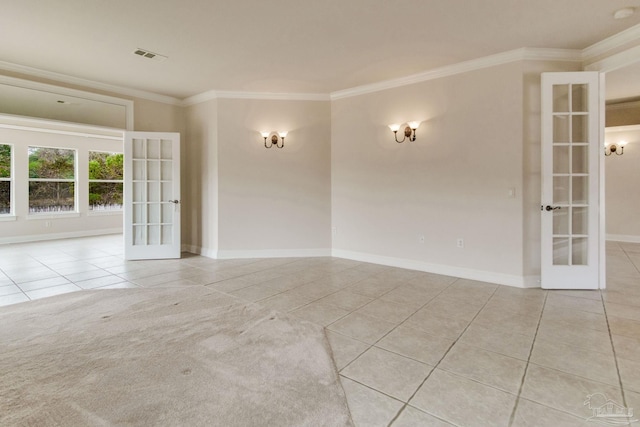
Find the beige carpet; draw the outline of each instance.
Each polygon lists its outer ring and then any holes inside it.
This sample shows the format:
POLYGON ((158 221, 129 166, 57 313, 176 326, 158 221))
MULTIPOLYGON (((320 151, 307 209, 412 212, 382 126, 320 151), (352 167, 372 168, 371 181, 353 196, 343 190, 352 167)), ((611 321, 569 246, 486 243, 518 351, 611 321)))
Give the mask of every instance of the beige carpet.
POLYGON ((352 425, 346 402, 323 330, 311 323, 300 321, 255 305, 248 305, 233 297, 202 287, 183 289, 134 289, 83 291, 0 308, 0 426, 11 426, 348 426, 352 425))

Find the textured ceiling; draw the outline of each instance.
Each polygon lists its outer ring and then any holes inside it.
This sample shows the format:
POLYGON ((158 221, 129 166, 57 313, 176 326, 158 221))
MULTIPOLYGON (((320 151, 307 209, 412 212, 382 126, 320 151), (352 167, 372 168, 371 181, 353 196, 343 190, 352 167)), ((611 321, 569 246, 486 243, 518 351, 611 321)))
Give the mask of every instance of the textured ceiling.
POLYGON ((613 20, 614 10, 628 6, 640 7, 639 0, 250 0, 0 0, 0 26, 1 32, 0 61, 118 86, 128 87, 181 98, 212 90, 303 93, 327 93, 426 71, 431 69, 522 47, 582 49, 632 26, 640 23, 640 13, 622 20, 613 20), (131 54, 138 47, 168 56, 166 61, 147 60, 131 54))

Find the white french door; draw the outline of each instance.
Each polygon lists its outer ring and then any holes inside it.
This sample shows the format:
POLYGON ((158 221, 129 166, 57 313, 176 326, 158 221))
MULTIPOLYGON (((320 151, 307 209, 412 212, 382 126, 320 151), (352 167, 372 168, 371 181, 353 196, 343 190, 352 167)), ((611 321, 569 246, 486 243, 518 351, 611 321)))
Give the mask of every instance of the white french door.
POLYGON ((604 242, 600 225, 601 209, 601 194, 600 165, 602 156, 600 78, 598 72, 573 72, 569 73, 542 73, 542 156, 541 287, 547 289, 598 289, 600 285, 600 268, 601 246, 604 242))
POLYGON ((178 133, 135 132, 126 132, 124 140, 124 156, 125 162, 124 173, 125 199, 124 222, 125 260, 141 259, 153 259, 180 258, 181 248, 180 217, 180 138, 178 133))

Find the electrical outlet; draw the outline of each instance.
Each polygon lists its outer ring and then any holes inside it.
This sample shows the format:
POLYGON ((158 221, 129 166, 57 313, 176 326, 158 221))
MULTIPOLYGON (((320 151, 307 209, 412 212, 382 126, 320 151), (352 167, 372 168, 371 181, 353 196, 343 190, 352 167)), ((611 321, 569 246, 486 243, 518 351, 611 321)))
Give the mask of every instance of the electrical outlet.
POLYGON ((332 227, 332 237, 336 237, 337 235, 337 227, 332 227))
POLYGON ((422 234, 421 233, 418 237, 419 242, 420 244, 424 244, 425 242, 425 236, 422 234))
POLYGON ((464 239, 462 238, 458 238, 457 241, 457 247, 460 248, 464 248, 464 239))
POLYGON ((45 220, 45 227, 47 227, 47 228, 51 226, 51 221, 47 220, 46 222, 45 220))

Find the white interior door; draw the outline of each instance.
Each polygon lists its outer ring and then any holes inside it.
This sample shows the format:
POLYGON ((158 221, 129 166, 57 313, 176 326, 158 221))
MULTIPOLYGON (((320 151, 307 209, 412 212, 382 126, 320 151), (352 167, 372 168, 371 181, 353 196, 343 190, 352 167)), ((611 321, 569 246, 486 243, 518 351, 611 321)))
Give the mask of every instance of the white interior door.
POLYGON ((605 244, 600 230, 601 203, 600 161, 603 154, 600 117, 601 111, 599 76, 598 72, 575 72, 571 73, 542 73, 542 156, 541 287, 547 289, 598 289, 600 285, 600 262, 601 246, 605 244))
POLYGON ((178 133, 132 132, 126 132, 124 142, 124 156, 125 160, 124 177, 125 188, 124 195, 125 204, 124 221, 125 259, 129 260, 140 259, 153 259, 180 258, 181 248, 180 217, 180 139, 178 133))

